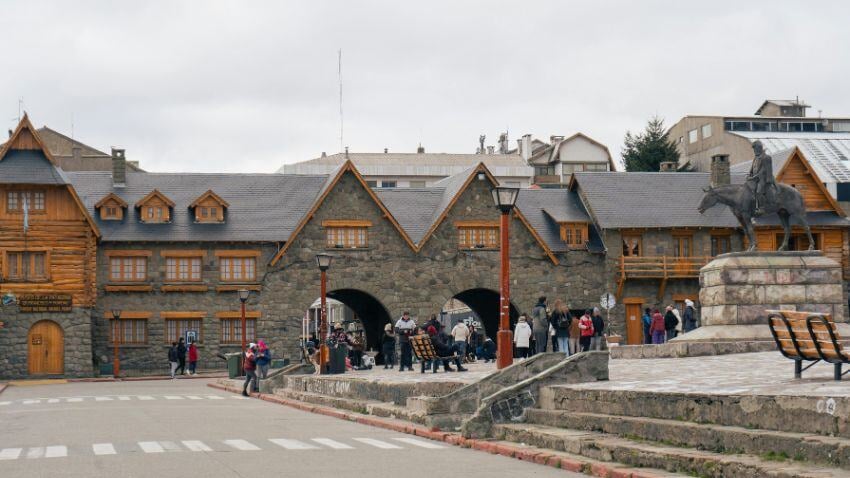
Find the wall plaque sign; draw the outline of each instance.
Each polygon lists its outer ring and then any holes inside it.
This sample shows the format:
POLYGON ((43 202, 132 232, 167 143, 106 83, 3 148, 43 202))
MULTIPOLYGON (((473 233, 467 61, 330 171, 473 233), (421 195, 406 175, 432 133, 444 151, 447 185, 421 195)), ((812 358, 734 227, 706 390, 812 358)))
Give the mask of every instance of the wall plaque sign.
POLYGON ((70 312, 72 307, 72 296, 65 294, 30 294, 28 295, 22 295, 18 297, 18 303, 20 312, 27 313, 50 312, 70 312))

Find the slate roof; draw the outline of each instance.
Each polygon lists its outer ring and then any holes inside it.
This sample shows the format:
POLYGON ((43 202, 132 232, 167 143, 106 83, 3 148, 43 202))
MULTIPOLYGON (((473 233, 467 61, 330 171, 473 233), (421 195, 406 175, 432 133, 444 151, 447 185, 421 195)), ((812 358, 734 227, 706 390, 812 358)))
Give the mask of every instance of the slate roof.
POLYGON ((760 139, 767 152, 772 155, 781 151, 795 147, 799 148, 822 181, 832 183, 850 182, 850 133, 826 132, 760 132, 730 131, 729 133, 743 137, 752 142, 760 139))
MULTIPOLYGON (((707 227, 729 228, 738 227, 738 223, 727 207, 713 207, 702 215, 696 210, 704 195, 703 188, 710 186, 710 173, 610 172, 581 172, 574 175, 581 194, 586 200, 588 211, 602 229, 640 228, 707 227)), ((743 178, 735 175, 732 182, 741 182, 743 178)))
POLYGON ((7 184, 32 184, 55 185, 64 185, 69 183, 66 173, 60 168, 52 164, 40 150, 23 150, 11 149, 0 161, 0 183, 7 184))
POLYGON ((589 222, 590 218, 582 205, 577 193, 566 189, 521 189, 517 198, 516 207, 528 221, 546 243, 553 252, 564 252, 568 250, 567 245, 560 239, 560 227, 558 222, 589 222))
MULTIPOLYGON (((529 177, 533 175, 533 168, 527 165, 519 154, 460 154, 438 153, 349 153, 348 158, 353 162, 360 173, 365 176, 451 176, 483 162, 494 175, 499 177, 512 176, 524 176, 529 177)), ((330 168, 344 163, 347 157, 343 152, 296 163, 283 165, 277 173, 290 174, 327 174, 330 168)))
POLYGON ((105 241, 193 241, 274 242, 287 240, 297 225, 313 204, 328 179, 326 176, 304 176, 268 174, 221 174, 128 172, 126 188, 112 188, 111 172, 68 172, 67 174, 86 207, 95 219, 105 241), (138 211, 131 206, 156 188, 175 203, 171 224, 140 224, 138 211), (189 204, 210 189, 229 203, 223 224, 196 224, 189 204), (131 205, 123 221, 101 221, 94 208, 95 204, 111 191, 131 205))
POLYGON ((433 223, 434 215, 443 199, 445 188, 439 187, 431 187, 427 188, 378 188, 373 190, 415 244, 419 244, 433 223))

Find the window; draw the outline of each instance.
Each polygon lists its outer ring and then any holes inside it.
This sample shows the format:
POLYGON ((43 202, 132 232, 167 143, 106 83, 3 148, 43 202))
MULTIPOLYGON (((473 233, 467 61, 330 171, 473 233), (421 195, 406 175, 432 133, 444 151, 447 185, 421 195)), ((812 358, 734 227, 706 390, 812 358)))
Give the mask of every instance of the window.
POLYGON ((642 256, 641 243, 641 235, 623 235, 623 256, 642 256))
POLYGON ((585 165, 585 170, 588 171, 598 171, 596 172, 602 171, 600 172, 608 171, 608 164, 606 163, 591 163, 585 165))
POLYGON ((495 249, 499 248, 499 226, 462 226, 458 227, 459 237, 459 247, 462 249, 495 249))
POLYGON ((118 208, 114 206, 108 206, 104 208, 104 212, 102 217, 105 219, 109 219, 116 218, 118 215, 118 208))
MULTIPOLYGON (((242 339, 241 328, 241 318, 235 319, 230 318, 221 320, 221 331, 220 344, 241 344, 242 339)), ((246 318, 246 342, 256 342, 256 318, 246 318)))
POLYGON ((327 248, 364 248, 368 246, 368 240, 367 227, 326 227, 327 248))
POLYGON ((689 143, 694 143, 698 141, 698 131, 699 130, 695 129, 694 130, 690 130, 688 133, 688 137, 689 143))
POLYGON ((6 267, 6 279, 10 281, 42 281, 47 279, 48 261, 47 252, 43 251, 7 251, 5 259, 6 267))
POLYGON ((203 342, 203 336, 201 332, 201 318, 179 319, 174 319, 166 318, 165 323, 165 339, 166 343, 177 342, 180 337, 185 338, 187 331, 193 331, 197 333, 198 340, 199 344, 203 342))
POLYGON ((723 234, 724 235, 716 234, 712 234, 711 237, 711 256, 716 256, 730 252, 731 252, 731 240, 729 235, 723 234))
POLYGON ((579 248, 584 246, 588 238, 588 225, 585 223, 561 223, 561 238, 570 248, 579 248))
POLYGON ((7 212, 22 212, 23 205, 26 203, 29 211, 37 213, 45 211, 45 191, 7 191, 6 200, 7 212))
POLYGON ((701 127, 702 136, 704 140, 705 139, 708 138, 712 136, 712 128, 711 124, 706 124, 701 127))
POLYGON ((693 249, 692 247, 693 243, 693 236, 689 234, 687 235, 677 235, 673 237, 674 243, 674 257, 681 258, 691 257, 693 249))
POLYGON ((568 175, 575 172, 580 172, 585 170, 585 165, 578 163, 562 163, 562 175, 568 175))
POLYGON ((409 186, 412 188, 425 188, 426 186, 426 182, 424 181, 410 181, 409 186))
POLYGON ((375 180, 367 180, 366 182, 368 187, 373 188, 377 188, 377 181, 375 180))
POLYGON ((147 278, 147 257, 135 257, 129 256, 127 257, 110 257, 110 270, 109 277, 110 281, 119 282, 128 282, 145 281, 147 278))
POLYGON ((256 257, 220 257, 220 280, 225 281, 256 281, 256 257))
POLYGON ((170 214, 171 208, 175 206, 173 202, 156 189, 135 204, 135 207, 139 209, 142 222, 149 223, 165 223, 171 220, 170 214))
POLYGON ((166 281, 201 281, 201 257, 166 257, 166 281))
POLYGON ((118 333, 119 344, 134 344, 138 345, 147 344, 148 338, 147 319, 119 319, 116 326, 116 319, 110 319, 109 338, 110 345, 114 343, 116 332, 118 333))
POLYGON ((534 166, 534 172, 535 176, 555 175, 555 166, 534 166))
MULTIPOLYGON (((789 241, 788 250, 793 251, 804 251, 808 250, 809 242, 807 236, 803 233, 792 233, 789 241)), ((813 233, 812 235, 815 242, 815 250, 822 250, 822 234, 818 233, 813 233)), ((775 243, 777 248, 781 245, 784 237, 784 233, 777 233, 776 236, 775 243)))
POLYGON ((384 188, 393 188, 397 187, 397 182, 395 181, 387 181, 383 180, 385 181, 381 181, 381 187, 384 188))

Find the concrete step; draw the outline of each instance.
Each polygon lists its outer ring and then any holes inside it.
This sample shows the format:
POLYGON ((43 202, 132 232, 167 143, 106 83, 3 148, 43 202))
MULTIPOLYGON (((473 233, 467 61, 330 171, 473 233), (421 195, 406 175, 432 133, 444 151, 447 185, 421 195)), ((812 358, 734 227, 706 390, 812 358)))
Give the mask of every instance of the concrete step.
POLYGON ((850 397, 818 397, 783 395, 736 395, 728 391, 709 394, 642 391, 596 388, 583 388, 579 386, 556 385, 541 388, 539 405, 541 409, 663 419, 769 430, 850 438, 850 397))
POLYGON ((572 412, 557 410, 530 409, 525 412, 527 423, 579 430, 603 432, 626 438, 634 438, 685 447, 689 447, 722 453, 744 453, 761 456, 770 454, 792 458, 796 461, 806 461, 850 469, 850 440, 846 439, 816 435, 718 425, 702 424, 664 419, 618 416, 603 414, 572 412))
POLYGON ((569 452, 595 460, 619 462, 632 467, 658 468, 673 472, 712 478, 754 478, 758 477, 785 478, 799 477, 806 478, 827 478, 848 477, 847 470, 791 461, 773 455, 761 457, 747 454, 724 454, 659 444, 655 442, 631 440, 610 434, 530 424, 503 424, 494 427, 494 438, 531 445, 537 447, 569 452))

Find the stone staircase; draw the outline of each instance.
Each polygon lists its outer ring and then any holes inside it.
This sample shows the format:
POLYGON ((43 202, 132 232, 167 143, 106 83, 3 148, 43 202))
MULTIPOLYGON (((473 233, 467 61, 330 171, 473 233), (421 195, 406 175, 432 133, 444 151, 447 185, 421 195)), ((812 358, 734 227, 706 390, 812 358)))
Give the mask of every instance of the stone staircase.
POLYGON ((491 438, 578 455, 595 460, 616 462, 638 468, 654 468, 701 477, 850 477, 850 430, 846 413, 850 408, 845 399, 835 399, 827 406, 823 397, 706 395, 629 391, 555 385, 541 388, 537 407, 525 410, 523 423, 510 422, 493 424, 491 438))

